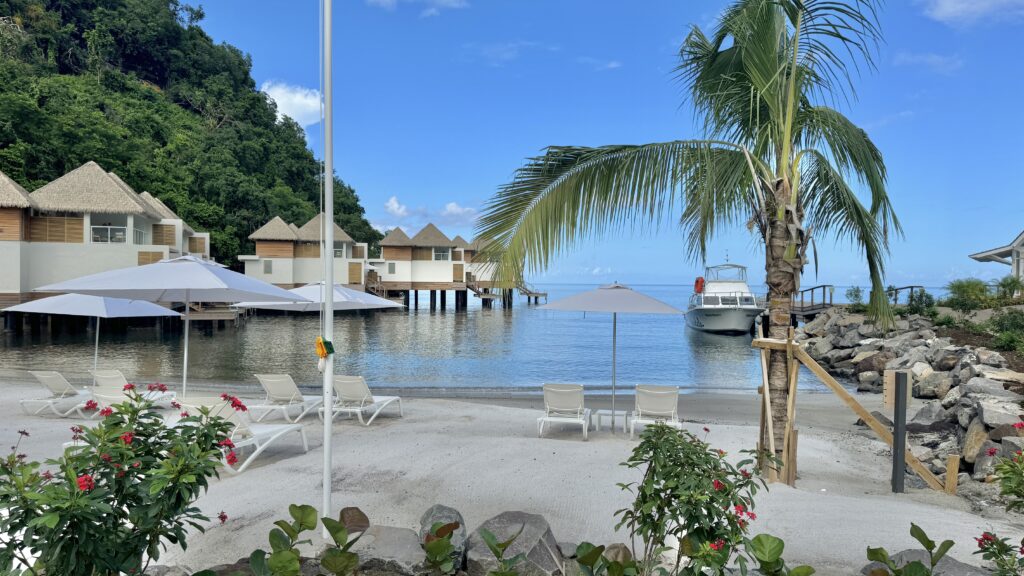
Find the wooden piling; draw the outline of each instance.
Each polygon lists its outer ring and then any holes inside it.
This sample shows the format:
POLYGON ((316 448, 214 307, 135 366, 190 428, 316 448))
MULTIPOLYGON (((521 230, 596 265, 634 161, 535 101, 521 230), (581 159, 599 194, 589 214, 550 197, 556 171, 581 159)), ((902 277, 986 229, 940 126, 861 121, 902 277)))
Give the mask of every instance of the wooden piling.
POLYGON ((436 309, 437 301, 437 295, 435 290, 430 290, 429 293, 430 307, 431 311, 436 309))
POLYGON ((446 310, 447 290, 440 290, 440 307, 442 310, 446 310))

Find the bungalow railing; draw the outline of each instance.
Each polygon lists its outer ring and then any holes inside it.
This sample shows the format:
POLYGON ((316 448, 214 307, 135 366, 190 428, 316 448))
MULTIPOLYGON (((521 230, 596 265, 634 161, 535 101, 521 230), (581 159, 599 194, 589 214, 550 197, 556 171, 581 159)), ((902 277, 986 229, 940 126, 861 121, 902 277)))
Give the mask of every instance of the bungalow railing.
POLYGON ((127 228, 123 226, 91 226, 91 243, 127 243, 127 228))

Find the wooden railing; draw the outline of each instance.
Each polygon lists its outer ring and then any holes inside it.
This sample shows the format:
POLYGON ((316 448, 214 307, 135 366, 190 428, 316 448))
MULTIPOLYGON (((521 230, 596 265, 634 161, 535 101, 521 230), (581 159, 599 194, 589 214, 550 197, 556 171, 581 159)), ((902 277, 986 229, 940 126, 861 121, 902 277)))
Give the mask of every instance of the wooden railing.
POLYGON ((908 293, 907 302, 908 304, 912 304, 915 297, 919 290, 924 290, 924 286, 916 285, 911 286, 906 286, 897 288, 893 287, 886 290, 886 293, 892 304, 899 304, 899 295, 903 292, 908 293))
POLYGON ((792 310, 797 311, 805 312, 807 311, 828 308, 833 306, 834 285, 820 285, 802 290, 794 294, 792 301, 792 310))

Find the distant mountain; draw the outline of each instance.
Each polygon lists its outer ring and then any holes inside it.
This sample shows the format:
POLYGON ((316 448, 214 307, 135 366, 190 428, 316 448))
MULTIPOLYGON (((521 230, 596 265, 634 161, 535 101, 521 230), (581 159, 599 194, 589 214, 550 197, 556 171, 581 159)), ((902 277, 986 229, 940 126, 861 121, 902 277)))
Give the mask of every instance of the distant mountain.
MULTIPOLYGON (((203 11, 171 0, 0 0, 0 169, 31 191, 91 159, 122 176, 134 189, 154 193, 194 227, 211 232, 213 255, 227 264, 253 247, 246 236, 275 215, 300 225, 317 213, 320 166, 306 144, 302 128, 291 119, 278 120, 275 104, 255 88, 250 57, 231 45, 214 43, 200 27, 203 11)), ((358 241, 376 243, 382 236, 369 225, 354 189, 334 178, 336 222, 358 241)))

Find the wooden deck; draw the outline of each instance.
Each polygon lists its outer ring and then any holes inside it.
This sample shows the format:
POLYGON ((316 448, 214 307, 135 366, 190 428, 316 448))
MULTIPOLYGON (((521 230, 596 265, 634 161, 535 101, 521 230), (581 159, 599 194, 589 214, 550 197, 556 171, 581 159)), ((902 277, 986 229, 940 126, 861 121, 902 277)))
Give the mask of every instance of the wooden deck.
POLYGON ((800 291, 793 296, 791 307, 791 317, 798 322, 806 322, 811 320, 819 314, 833 307, 833 296, 835 288, 834 285, 820 285, 800 291))

